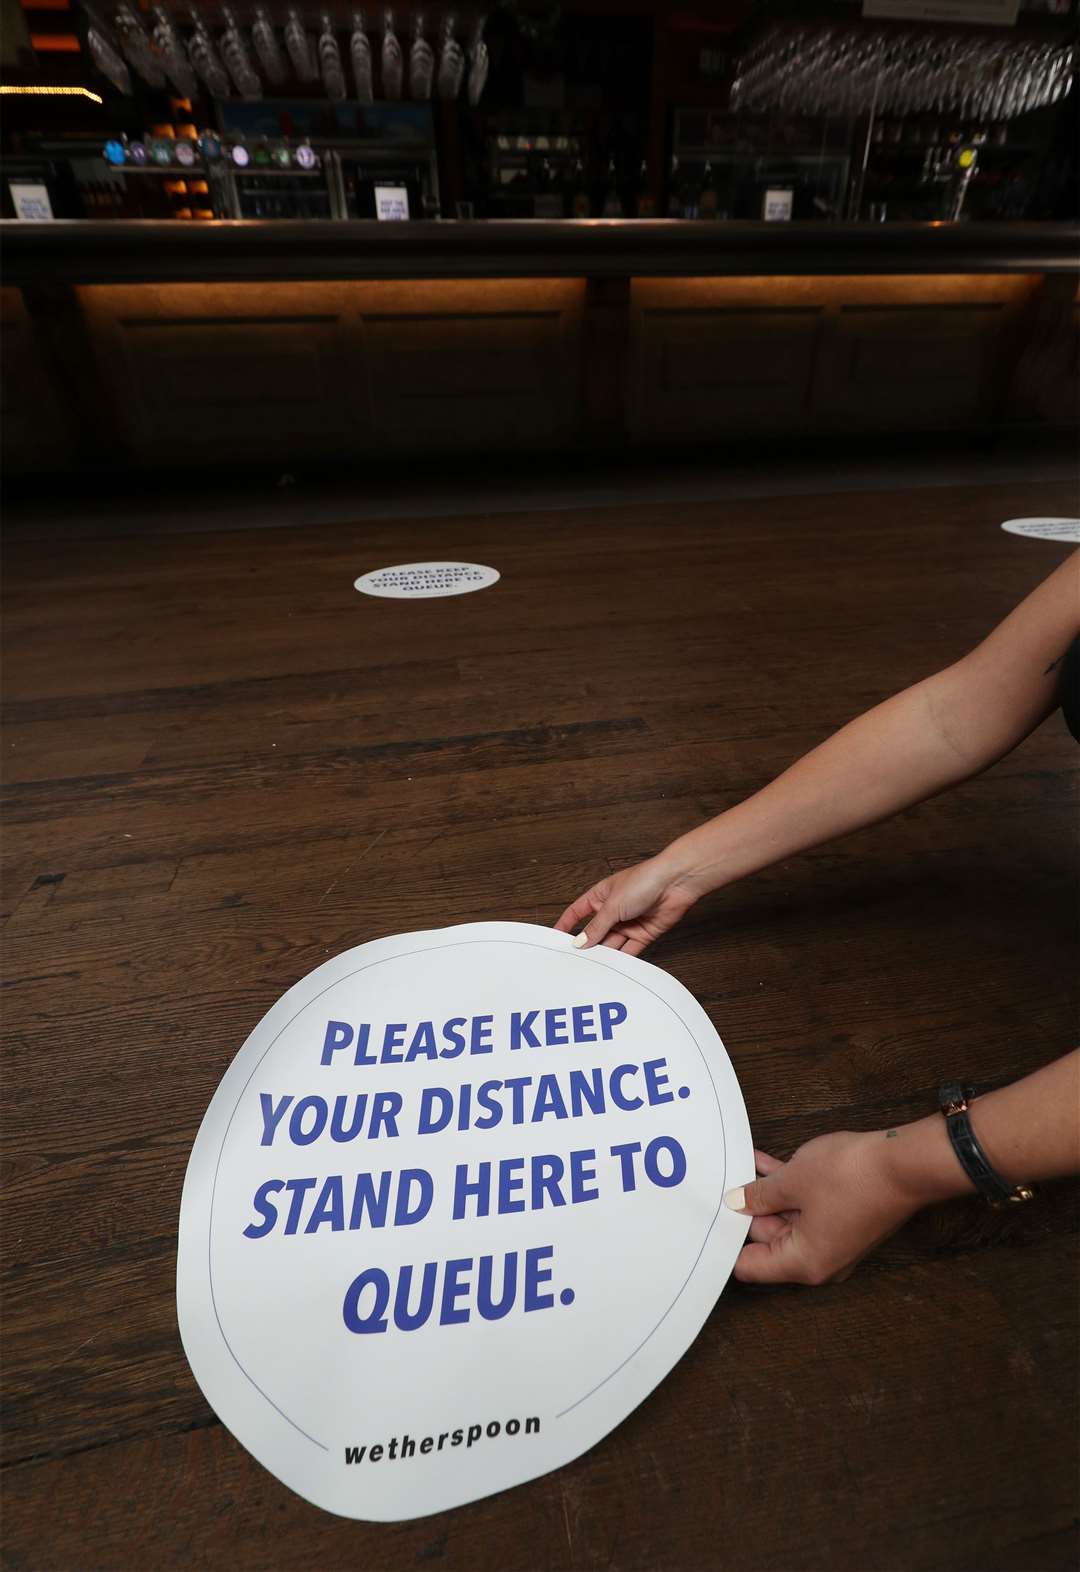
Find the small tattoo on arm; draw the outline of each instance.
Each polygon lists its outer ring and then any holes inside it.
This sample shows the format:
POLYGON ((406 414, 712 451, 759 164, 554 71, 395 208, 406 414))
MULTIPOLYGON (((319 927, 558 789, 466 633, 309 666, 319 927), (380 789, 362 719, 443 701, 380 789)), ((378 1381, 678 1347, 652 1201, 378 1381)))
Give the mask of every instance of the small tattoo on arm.
POLYGON ((898 1130, 895 1128, 885 1131, 885 1139, 892 1139, 898 1137, 898 1130))

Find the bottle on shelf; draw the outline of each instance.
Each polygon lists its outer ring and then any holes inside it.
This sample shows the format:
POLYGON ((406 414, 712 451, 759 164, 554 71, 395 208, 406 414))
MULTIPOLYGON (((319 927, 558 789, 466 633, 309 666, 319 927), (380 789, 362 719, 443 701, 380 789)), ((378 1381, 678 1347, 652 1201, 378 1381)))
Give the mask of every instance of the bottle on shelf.
POLYGON ((534 215, 538 218, 560 218, 563 214, 563 194, 559 188, 551 160, 546 156, 539 160, 534 189, 534 215))
POLYGON ((678 155, 672 157, 668 190, 667 213, 668 218, 682 218, 681 186, 678 155))
POLYGON ((682 218, 689 220, 696 219, 699 214, 699 197, 698 186, 692 175, 688 173, 680 182, 679 195, 682 218))
POLYGON ((615 161, 611 158, 608 165, 607 178, 607 188, 603 208, 603 216, 609 218, 618 218, 623 216, 623 207, 618 191, 615 161))
POLYGON ((574 216, 574 201, 576 190, 576 186, 573 166, 568 158, 560 168, 557 179, 563 218, 570 218, 574 216))
POLYGON ((572 212, 575 219, 588 218, 591 214, 591 205, 583 162, 579 156, 576 162, 575 170, 573 204, 572 212))
POLYGON ((642 160, 639 171, 636 201, 636 213, 639 218, 651 218, 655 216, 655 202, 649 184, 647 162, 642 160))
POLYGON ((716 220, 718 215, 718 197, 711 162, 706 162, 701 189, 698 200, 698 217, 704 220, 716 220))

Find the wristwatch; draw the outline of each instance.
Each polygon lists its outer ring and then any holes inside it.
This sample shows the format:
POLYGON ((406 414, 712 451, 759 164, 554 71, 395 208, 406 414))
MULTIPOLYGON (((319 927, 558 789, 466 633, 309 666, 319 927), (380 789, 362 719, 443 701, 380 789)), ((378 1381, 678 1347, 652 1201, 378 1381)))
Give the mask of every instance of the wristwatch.
POLYGON ((972 1127, 968 1108, 975 1095, 974 1088, 958 1083, 947 1083, 939 1088, 939 1107, 944 1117, 953 1149, 966 1174, 993 1207, 1033 1200, 1035 1193, 1034 1188, 1023 1184, 1011 1185, 996 1172, 986 1155, 972 1127))

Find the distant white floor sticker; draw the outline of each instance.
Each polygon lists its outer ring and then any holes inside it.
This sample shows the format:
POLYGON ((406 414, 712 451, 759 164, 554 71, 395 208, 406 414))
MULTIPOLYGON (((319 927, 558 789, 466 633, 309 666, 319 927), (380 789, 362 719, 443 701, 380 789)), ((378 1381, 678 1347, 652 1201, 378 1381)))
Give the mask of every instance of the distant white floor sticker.
MULTIPOLYGON (((177 1310, 184 1347, 199 1386, 222 1421, 264 1466, 303 1498, 344 1517, 388 1521, 426 1516, 517 1485, 566 1464, 603 1439, 660 1383, 693 1342, 726 1284, 749 1224, 722 1204, 724 1192, 754 1179, 751 1133, 735 1071, 709 1017, 680 983, 659 968, 604 947, 579 952, 566 935, 528 924, 490 922, 380 939, 339 955, 293 986, 254 1029, 218 1085, 192 1148, 180 1209, 177 1310)), ((709 1360, 729 1358, 723 1337, 710 1345, 709 1360)))
POLYGON ((1048 517, 1011 519, 1003 522, 1002 527, 1005 531, 1022 536, 1068 543, 1080 543, 1080 519, 1072 518, 1048 517))
POLYGON ((406 564, 374 570, 356 579, 353 585, 359 592, 376 597, 398 599, 433 598, 465 594, 491 586, 499 580, 501 574, 495 569, 484 565, 456 562, 426 562, 406 564))

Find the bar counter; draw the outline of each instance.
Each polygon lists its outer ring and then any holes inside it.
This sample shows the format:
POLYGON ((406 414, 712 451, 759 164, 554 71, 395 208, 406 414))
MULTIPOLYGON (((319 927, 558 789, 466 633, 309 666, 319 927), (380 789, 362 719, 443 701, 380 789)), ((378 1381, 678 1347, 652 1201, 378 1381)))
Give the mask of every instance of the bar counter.
POLYGON ((405 224, 76 222, 3 225, 3 452, 9 470, 376 458, 443 452, 559 451, 685 445, 758 438, 1068 425, 1075 409, 1080 227, 1054 224, 862 225, 592 220, 405 224))
POLYGON ((147 221, 107 222, 0 223, 6 282, 15 284, 47 277, 72 283, 443 278, 628 277, 1035 273, 1080 272, 1080 226, 1065 224, 880 224, 703 222, 600 220, 377 223, 222 221, 202 224, 147 221))

